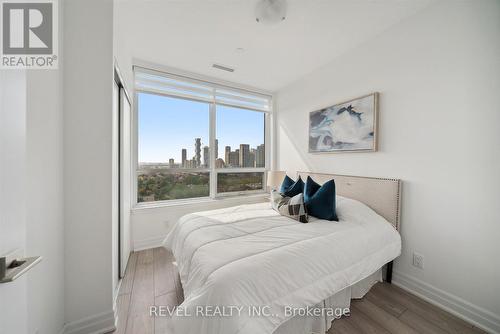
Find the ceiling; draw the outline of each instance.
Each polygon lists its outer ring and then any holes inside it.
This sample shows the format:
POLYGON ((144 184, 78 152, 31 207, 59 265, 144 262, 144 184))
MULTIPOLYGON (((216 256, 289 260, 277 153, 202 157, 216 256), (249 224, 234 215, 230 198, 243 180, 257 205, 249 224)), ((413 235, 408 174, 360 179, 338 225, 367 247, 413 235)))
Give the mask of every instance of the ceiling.
POLYGON ((263 89, 271 91, 276 91, 341 55, 429 5, 433 0, 288 0, 287 20, 275 25, 265 25, 255 21, 254 11, 256 0, 115 0, 115 39, 117 51, 122 55, 263 89), (213 63, 234 67, 235 71, 230 73, 212 68, 213 63))

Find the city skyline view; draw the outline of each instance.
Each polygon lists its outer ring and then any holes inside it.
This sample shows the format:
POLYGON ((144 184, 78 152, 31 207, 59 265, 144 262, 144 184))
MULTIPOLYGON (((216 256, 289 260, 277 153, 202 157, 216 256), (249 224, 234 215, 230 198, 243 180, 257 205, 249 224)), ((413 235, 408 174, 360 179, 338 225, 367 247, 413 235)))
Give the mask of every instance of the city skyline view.
MULTIPOLYGON (((217 154, 220 149, 218 146, 218 140, 216 139, 215 147, 216 155, 224 157, 222 158, 216 158, 216 168, 233 167, 265 167, 265 144, 258 145, 255 149, 251 147, 247 144, 241 144, 237 147, 225 146, 222 154, 217 154)), ((208 146, 202 146, 201 139, 196 137, 194 140, 194 150, 195 154, 191 157, 187 154, 187 149, 183 148, 181 150, 181 160, 178 161, 170 157, 168 162, 139 162, 139 166, 164 165, 170 168, 189 168, 210 167, 210 150, 208 146)))
MULTIPOLYGON (((138 100, 139 116, 138 157, 139 163, 152 164, 150 163, 167 164, 173 158, 175 164, 182 164, 182 150, 186 148, 186 159, 190 160, 196 156, 195 145, 195 139, 200 138, 201 158, 203 163, 203 150, 205 146, 209 146, 209 104, 207 103, 168 97, 145 93, 138 93, 138 100)), ((226 164, 225 147, 230 146, 233 151, 239 148, 241 144, 249 145, 250 150, 257 150, 258 146, 264 144, 264 113, 224 106, 217 105, 216 122, 218 147, 217 158, 222 159, 226 164)))

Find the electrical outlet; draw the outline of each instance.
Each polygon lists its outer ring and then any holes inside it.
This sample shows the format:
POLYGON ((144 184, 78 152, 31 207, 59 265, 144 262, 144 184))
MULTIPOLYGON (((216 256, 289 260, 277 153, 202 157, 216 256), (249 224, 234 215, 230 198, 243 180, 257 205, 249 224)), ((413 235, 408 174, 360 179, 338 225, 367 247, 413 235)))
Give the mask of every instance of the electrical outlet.
POLYGON ((413 266, 418 267, 416 268, 424 269, 424 256, 420 254, 416 253, 413 253, 413 266))

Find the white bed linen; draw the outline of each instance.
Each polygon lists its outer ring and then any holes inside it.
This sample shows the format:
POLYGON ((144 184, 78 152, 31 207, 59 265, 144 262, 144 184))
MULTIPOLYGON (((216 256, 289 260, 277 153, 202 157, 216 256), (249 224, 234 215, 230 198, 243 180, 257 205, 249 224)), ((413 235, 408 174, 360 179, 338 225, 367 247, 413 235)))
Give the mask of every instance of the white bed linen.
MULTIPOLYGON (((297 315, 287 320, 276 329, 272 334, 324 334, 331 328, 332 322, 339 317, 337 317, 326 314, 322 316, 305 316, 297 315)), ((314 306, 320 308, 341 309, 350 308, 351 299, 359 299, 364 297, 375 283, 382 281, 382 269, 379 269, 378 271, 357 283, 342 290, 330 297, 329 297, 314 306)))
POLYGON ((189 316, 173 316, 170 331, 176 334, 196 333, 219 334, 271 333, 287 320, 284 307, 291 306, 296 307, 313 306, 342 290, 358 282, 379 270, 383 265, 397 257, 401 250, 401 240, 399 234, 387 221, 365 205, 355 200, 338 197, 337 204, 339 223, 312 218, 307 225, 282 216, 275 212, 268 203, 253 204, 191 214, 182 217, 165 240, 164 246, 172 251, 177 261, 185 298, 181 306, 189 316), (221 306, 268 307, 272 316, 250 316, 246 307, 239 315, 227 316, 196 316, 199 306, 221 306))

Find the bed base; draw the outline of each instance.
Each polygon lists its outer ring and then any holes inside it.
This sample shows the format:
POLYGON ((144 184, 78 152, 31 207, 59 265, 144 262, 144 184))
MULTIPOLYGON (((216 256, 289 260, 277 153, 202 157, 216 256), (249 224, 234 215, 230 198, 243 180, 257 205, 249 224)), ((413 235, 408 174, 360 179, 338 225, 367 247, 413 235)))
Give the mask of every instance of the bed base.
POLYGON ((390 284, 391 284, 392 280, 393 262, 394 261, 391 261, 387 263, 386 268, 386 276, 385 281, 390 284))

